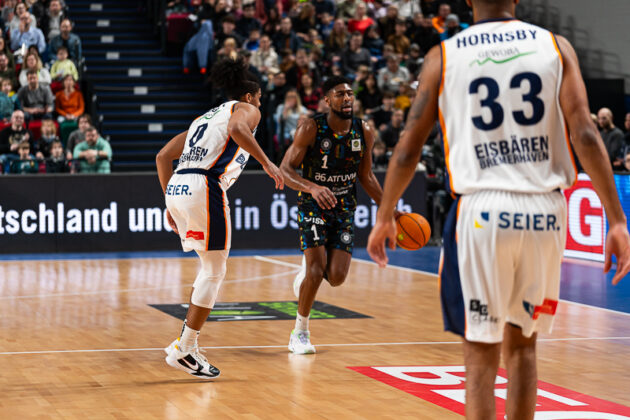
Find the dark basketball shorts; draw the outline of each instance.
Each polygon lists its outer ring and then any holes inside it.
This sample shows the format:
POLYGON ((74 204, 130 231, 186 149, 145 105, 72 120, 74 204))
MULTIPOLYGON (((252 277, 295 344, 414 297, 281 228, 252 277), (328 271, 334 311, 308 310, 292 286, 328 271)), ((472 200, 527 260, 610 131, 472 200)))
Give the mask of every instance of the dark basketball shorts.
POLYGON ((300 247, 302 251, 308 248, 323 246, 329 249, 339 249, 352 254, 353 249, 354 231, 354 210, 342 209, 337 208, 330 210, 321 209, 316 203, 301 203, 298 207, 298 222, 300 237, 300 247))

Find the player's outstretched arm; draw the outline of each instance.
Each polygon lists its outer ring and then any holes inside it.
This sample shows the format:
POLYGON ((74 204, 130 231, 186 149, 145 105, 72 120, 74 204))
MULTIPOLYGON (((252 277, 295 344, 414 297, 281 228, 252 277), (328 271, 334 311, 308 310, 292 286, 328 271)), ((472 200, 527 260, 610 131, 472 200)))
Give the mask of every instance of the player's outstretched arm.
POLYGON ((439 89, 441 78, 441 55, 440 46, 431 49, 426 56, 419 79, 417 93, 409 113, 405 129, 395 149, 389 164, 383 191, 383 195, 377 215, 377 220, 368 240, 368 252, 373 260, 383 268, 387 263, 387 257, 385 249, 385 240, 389 240, 390 249, 395 249, 395 237, 394 210, 397 202, 412 179, 424 145, 437 117, 439 89))
POLYGON ((180 158, 184 147, 188 131, 188 129, 172 138, 167 144, 163 146, 156 156, 156 166, 160 183, 163 191, 164 192, 173 173, 173 161, 180 158))
POLYGON ((293 143, 289 146, 281 163, 280 168, 286 180, 286 185, 295 190, 310 193, 321 208, 328 209, 333 208, 336 204, 337 200, 333 193, 327 187, 318 185, 300 176, 296 170, 302 163, 309 147, 313 144, 317 133, 317 126, 314 120, 308 118, 298 125, 295 134, 293 143))
POLYGON ((601 138, 590 118, 590 113, 586 91, 580 70, 577 56, 573 48, 565 38, 557 36, 558 45, 563 57, 563 79, 560 91, 560 104, 571 134, 571 141, 581 163, 591 179, 593 186, 604 206, 610 226, 606 241, 605 272, 610 271, 613 253, 617 258, 617 270, 612 283, 617 284, 630 270, 630 236, 627 229, 626 218, 618 198, 609 159, 601 138))
POLYGON ((372 167, 372 150, 374 145, 375 137, 371 127, 367 123, 362 123, 365 142, 365 151, 363 156, 359 165, 358 176, 359 181, 369 196, 374 200, 377 205, 380 205, 383 193, 381 186, 373 172, 372 167))
POLYGON ((259 162, 265 171, 275 182, 276 189, 284 189, 284 179, 278 167, 270 161, 258 144, 252 132, 260 122, 261 116, 259 109, 251 104, 239 102, 236 106, 228 124, 228 133, 233 140, 259 162))

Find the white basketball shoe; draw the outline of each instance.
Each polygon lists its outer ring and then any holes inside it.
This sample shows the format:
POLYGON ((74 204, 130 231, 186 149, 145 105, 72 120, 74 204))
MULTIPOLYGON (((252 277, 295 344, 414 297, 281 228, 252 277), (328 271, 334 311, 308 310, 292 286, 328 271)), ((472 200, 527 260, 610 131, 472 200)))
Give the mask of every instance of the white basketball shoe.
POLYGON ((310 339, 310 335, 309 331, 293 330, 291 333, 290 340, 288 348, 292 353, 297 354, 315 354, 315 347, 311 344, 310 339))
POLYGON ((306 263, 305 256, 303 256, 300 270, 297 274, 293 282, 293 289, 295 297, 299 299, 300 288, 302 283, 305 278, 306 274, 306 263))
MULTIPOLYGON (((200 353, 199 347, 196 346, 187 352, 182 351, 178 339, 171 344, 173 346, 165 359, 170 366, 188 373, 194 376, 205 379, 212 379, 218 377, 220 373, 219 369, 209 363, 204 355, 200 353)), ((171 346, 164 349, 168 351, 171 346)))

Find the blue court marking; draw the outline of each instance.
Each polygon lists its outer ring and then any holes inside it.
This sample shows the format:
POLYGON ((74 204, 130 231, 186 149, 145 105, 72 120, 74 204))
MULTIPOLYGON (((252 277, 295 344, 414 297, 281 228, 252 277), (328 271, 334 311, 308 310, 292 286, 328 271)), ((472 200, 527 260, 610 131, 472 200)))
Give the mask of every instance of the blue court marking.
MULTIPOLYGON (((560 294, 561 299, 630 314, 630 275, 625 278, 616 286, 611 285, 612 273, 605 275, 600 264, 565 261, 562 266, 560 294)), ((41 260, 71 260, 104 259, 159 258, 175 258, 196 257, 194 252, 185 253, 181 251, 152 251, 150 252, 74 253, 56 254, 12 254, 0 255, 0 261, 41 260)), ((438 274, 440 247, 426 247, 418 251, 407 251, 400 249, 394 251, 388 250, 389 264, 396 266, 438 274)), ((301 255, 300 251, 294 247, 287 249, 258 249, 230 250, 230 256, 249 256, 260 255, 264 256, 295 255, 301 255)), ((356 248, 353 257, 361 259, 371 261, 365 248, 356 248)))

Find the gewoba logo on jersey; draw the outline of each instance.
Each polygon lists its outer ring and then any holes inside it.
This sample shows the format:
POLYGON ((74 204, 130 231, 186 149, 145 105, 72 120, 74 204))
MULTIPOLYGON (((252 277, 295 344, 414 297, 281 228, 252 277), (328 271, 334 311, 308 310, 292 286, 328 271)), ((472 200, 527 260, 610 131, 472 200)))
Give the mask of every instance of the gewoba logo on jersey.
POLYGON ((578 181, 574 187, 564 191, 567 202, 568 224, 565 256, 581 258, 598 261, 604 261, 604 243, 606 230, 606 220, 603 206, 588 176, 584 174, 579 174, 578 181))

